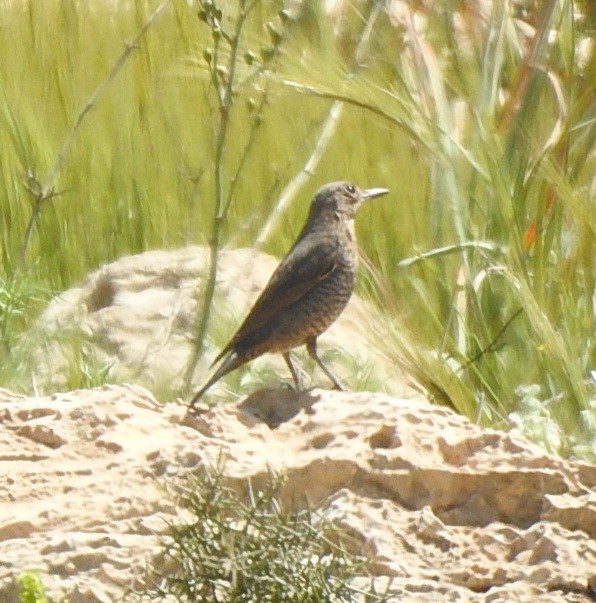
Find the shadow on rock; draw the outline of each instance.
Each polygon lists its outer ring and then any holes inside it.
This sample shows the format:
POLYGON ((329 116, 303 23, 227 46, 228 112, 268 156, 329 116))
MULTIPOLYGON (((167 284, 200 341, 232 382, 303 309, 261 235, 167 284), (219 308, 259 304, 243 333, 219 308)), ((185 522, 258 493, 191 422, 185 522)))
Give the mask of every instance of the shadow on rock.
POLYGON ((302 410, 312 414, 312 405, 320 400, 321 394, 315 390, 298 391, 285 388, 264 388, 254 392, 244 399, 238 406, 240 410, 265 423, 269 428, 273 429, 292 419, 302 410))

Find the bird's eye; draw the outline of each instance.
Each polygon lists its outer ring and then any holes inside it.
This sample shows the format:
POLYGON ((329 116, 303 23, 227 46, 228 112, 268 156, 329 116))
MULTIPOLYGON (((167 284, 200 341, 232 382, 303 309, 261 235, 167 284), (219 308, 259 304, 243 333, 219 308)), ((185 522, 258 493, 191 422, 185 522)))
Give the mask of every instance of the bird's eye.
POLYGON ((356 192, 356 189, 354 185, 350 184, 348 185, 347 185, 346 189, 348 193, 353 194, 356 192))

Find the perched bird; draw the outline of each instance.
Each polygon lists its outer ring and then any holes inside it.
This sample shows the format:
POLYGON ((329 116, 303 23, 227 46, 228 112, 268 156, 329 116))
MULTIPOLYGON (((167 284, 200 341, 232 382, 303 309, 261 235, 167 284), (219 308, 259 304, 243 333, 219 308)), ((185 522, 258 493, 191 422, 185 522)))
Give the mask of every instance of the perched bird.
POLYGON ((362 190, 348 182, 334 182, 324 186, 315 194, 306 223, 293 246, 274 272, 264 290, 231 340, 223 349, 212 364, 221 363, 213 375, 191 400, 191 408, 214 383, 231 371, 265 353, 281 353, 290 371, 297 389, 300 389, 300 379, 288 351, 303 344, 311 356, 331 381, 336 389, 342 389, 337 380, 317 355, 316 340, 340 315, 350 298, 355 284, 357 253, 354 226, 354 217, 362 202, 388 193, 388 189, 380 188, 362 190))

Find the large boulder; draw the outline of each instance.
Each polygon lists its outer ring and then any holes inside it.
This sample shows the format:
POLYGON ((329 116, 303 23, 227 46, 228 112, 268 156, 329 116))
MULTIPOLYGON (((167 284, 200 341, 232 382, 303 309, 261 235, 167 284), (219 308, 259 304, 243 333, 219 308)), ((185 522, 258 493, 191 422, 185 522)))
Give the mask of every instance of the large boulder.
POLYGON ((158 404, 149 392, 138 386, 108 386, 45 397, 24 397, 0 389, 0 500, 0 602, 17 603, 16 575, 25 570, 38 571, 52 599, 69 603, 116 602, 130 588, 144 586, 146 561, 159 551, 168 521, 176 521, 179 511, 162 486, 203 465, 214 463, 224 451, 227 477, 241 486, 248 477, 256 487, 272 468, 287 474, 281 500, 307 501, 351 533, 355 550, 365 555, 379 580, 392 576, 398 602, 592 602, 596 585, 596 466, 564 461, 508 434, 477 427, 464 418, 417 397, 396 398, 381 394, 312 391, 300 394, 282 389, 258 391, 239 403, 200 408, 198 415, 189 415, 184 404, 158 404))
MULTIPOLYGON (((87 277, 81 284, 57 296, 42 314, 27 339, 36 341, 30 364, 32 379, 39 391, 57 391, 67 389, 74 372, 101 373, 101 380, 112 382, 133 382, 149 388, 163 400, 184 389, 184 377, 193 351, 193 328, 198 314, 208 268, 208 248, 195 246, 176 250, 157 250, 122 258, 101 268, 87 277)), ((195 387, 205 380, 210 362, 227 342, 270 277, 278 262, 274 257, 248 249, 220 251, 210 336, 205 354, 193 376, 195 387)), ((370 343, 370 320, 376 309, 355 295, 342 316, 320 339, 321 354, 339 375, 354 385, 359 372, 366 387, 400 395, 407 391, 402 373, 373 349, 370 343)), ((252 362, 249 368, 263 372, 269 370, 271 383, 292 382, 280 355, 267 355, 252 362)), ((314 363, 303 356, 301 365, 311 369, 314 384, 327 385, 326 377, 314 369, 314 363)), ((240 390, 250 391, 252 377, 248 374, 240 390)))

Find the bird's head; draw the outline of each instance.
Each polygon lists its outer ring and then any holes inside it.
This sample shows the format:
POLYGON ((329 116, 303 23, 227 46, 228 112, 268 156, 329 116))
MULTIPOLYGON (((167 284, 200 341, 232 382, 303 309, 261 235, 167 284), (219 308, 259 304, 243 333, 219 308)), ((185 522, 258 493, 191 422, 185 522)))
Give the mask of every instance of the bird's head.
POLYGON ((349 220, 353 219, 359 207, 364 201, 378 197, 387 194, 389 191, 383 188, 375 188, 363 190, 349 182, 334 182, 325 185, 317 191, 311 205, 308 222, 324 222, 332 220, 349 220))

